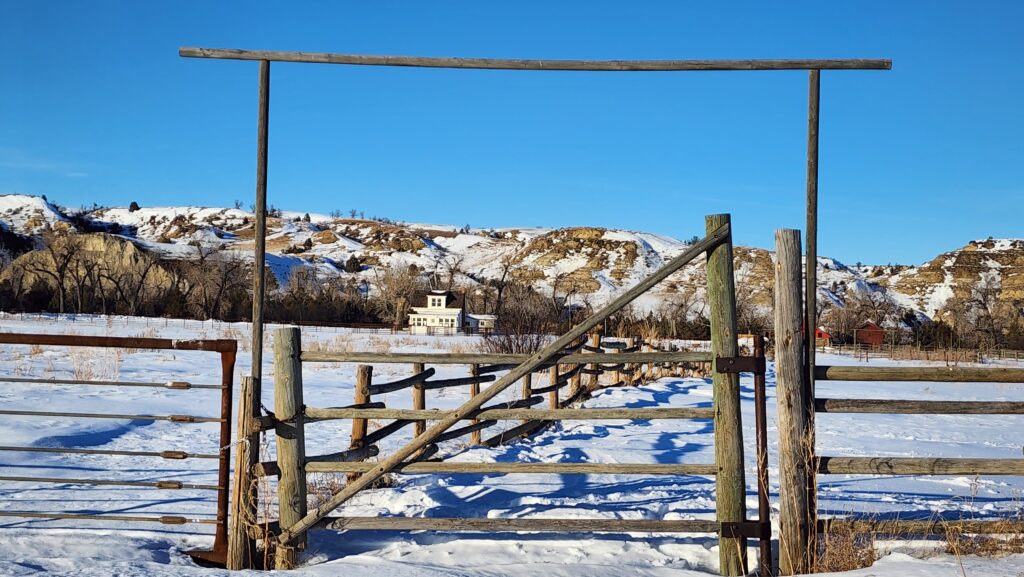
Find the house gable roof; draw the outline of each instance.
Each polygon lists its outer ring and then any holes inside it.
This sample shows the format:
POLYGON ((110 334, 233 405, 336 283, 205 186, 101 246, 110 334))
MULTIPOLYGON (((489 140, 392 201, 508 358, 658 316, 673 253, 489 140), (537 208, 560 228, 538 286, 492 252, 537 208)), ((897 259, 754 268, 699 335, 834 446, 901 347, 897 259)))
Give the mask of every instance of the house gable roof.
POLYGON ((424 308, 428 306, 428 296, 445 296, 445 308, 456 309, 460 309, 464 308, 464 294, 451 291, 445 291, 426 290, 422 291, 416 291, 413 296, 411 306, 424 308))

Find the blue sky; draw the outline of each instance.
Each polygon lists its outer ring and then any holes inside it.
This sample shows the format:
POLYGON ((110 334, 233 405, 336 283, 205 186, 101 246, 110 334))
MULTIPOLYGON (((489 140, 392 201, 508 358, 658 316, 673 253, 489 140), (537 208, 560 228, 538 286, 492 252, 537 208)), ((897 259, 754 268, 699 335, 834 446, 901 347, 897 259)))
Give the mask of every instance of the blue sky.
MULTIPOLYGON (((218 205, 253 202, 257 63, 184 59, 176 54, 180 45, 383 54, 541 58, 893 58, 893 71, 825 71, 822 76, 820 253, 852 263, 918 263, 977 237, 1024 237, 1024 33, 1024 4, 1017 2, 847 2, 729 3, 653 2, 279 2, 0 2, 0 193, 44 194, 62 204, 218 205)), ((737 243, 770 248, 776 228, 803 228, 807 81, 805 72, 574 73, 395 69, 279 63, 272 65, 269 199, 278 208, 324 213, 353 208, 392 219, 485 227, 592 225, 651 231, 683 238, 702 232, 704 213, 732 212, 737 243)))

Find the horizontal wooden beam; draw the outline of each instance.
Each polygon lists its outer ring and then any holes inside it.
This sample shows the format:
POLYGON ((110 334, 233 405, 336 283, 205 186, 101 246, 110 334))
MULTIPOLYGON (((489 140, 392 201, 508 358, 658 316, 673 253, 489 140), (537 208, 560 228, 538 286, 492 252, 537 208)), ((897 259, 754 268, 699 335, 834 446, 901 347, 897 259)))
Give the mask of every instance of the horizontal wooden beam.
MULTIPOLYGON (((713 408, 679 408, 597 408, 575 409, 538 409, 526 408, 492 409, 466 414, 464 419, 575 420, 640 420, 663 419, 712 419, 714 415, 713 408)), ((309 421, 358 418, 367 419, 440 420, 453 416, 454 412, 434 409, 367 409, 306 407, 305 416, 309 421)))
POLYGON ((815 380, 850 381, 917 381, 940 382, 979 382, 1024 383, 1024 369, 1014 368, 945 367, 879 367, 833 366, 817 365, 815 369, 815 380))
POLYGON ((1009 414, 1024 414, 1024 402, 953 401, 890 400, 886 399, 836 399, 820 398, 815 400, 815 411, 821 413, 870 413, 893 414, 935 414, 958 415, 1009 414))
MULTIPOLYGON (((422 462, 402 464, 395 471, 413 474, 424 473, 459 474, 610 474, 633 475, 688 475, 711 476, 716 474, 718 468, 712 464, 661 464, 581 463, 529 463, 523 462, 467 463, 446 461, 448 462, 422 462)), ((346 472, 361 473, 372 470, 377 464, 370 462, 314 462, 306 463, 306 473, 346 472)))
MULTIPOLYGON (((420 363, 436 365, 443 364, 470 364, 517 365, 531 358, 531 355, 519 354, 432 353, 378 353, 356 352, 302 351, 301 360, 305 362, 332 362, 394 364, 407 364, 420 363)), ((713 360, 709 352, 678 351, 669 352, 608 353, 601 356, 600 361, 604 363, 649 363, 672 362, 709 362, 713 360)), ((595 362, 593 354, 572 353, 556 355, 540 365, 546 367, 558 364, 587 364, 595 362)))
POLYGON ((818 473, 823 474, 872 474, 897 475, 1024 475, 1024 459, 951 458, 907 458, 885 457, 831 457, 823 456, 818 459, 818 473))
POLYGON ((504 532, 519 531, 550 532, 627 532, 650 533, 666 532, 677 533, 717 533, 721 527, 716 520, 603 519, 498 518, 435 518, 413 517, 329 517, 320 522, 320 526, 336 530, 407 530, 504 532))
POLYGON ((891 70, 891 59, 779 59, 757 60, 546 60, 368 55, 188 47, 183 47, 178 50, 181 57, 221 59, 352 65, 469 69, 556 71, 738 71, 797 70, 849 70, 854 69, 891 70))
POLYGON ((917 520, 895 519, 873 520, 851 519, 819 519, 819 531, 839 530, 857 533, 874 533, 892 535, 943 535, 949 533, 988 534, 1007 534, 1018 535, 1024 532, 1024 520, 1016 519, 957 519, 945 520, 939 519, 917 520))

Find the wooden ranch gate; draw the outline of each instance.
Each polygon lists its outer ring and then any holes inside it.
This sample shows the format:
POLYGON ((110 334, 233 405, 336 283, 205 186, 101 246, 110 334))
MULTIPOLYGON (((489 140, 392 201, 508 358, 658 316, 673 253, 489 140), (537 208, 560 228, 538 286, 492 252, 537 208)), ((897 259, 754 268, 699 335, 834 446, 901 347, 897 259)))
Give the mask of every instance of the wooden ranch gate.
POLYGON ((180 447, 154 447, 150 451, 62 447, 0 446, 0 452, 23 452, 90 456, 98 455, 146 459, 182 460, 193 459, 217 461, 218 480, 216 485, 184 483, 173 479, 152 481, 130 480, 115 476, 100 478, 61 478, 17 476, 0 476, 0 482, 144 488, 165 491, 196 490, 217 492, 217 508, 215 517, 171 515, 156 516, 16 510, 1 510, 0 516, 60 520, 109 521, 119 523, 156 523, 166 525, 198 524, 215 526, 214 542, 212 550, 187 552, 198 561, 218 565, 225 564, 228 547, 228 493, 229 489, 233 375, 237 344, 235 340, 185 340, 152 338, 0 333, 0 344, 57 347, 205 351, 218 354, 221 362, 221 380, 219 384, 201 384, 182 381, 156 382, 99 380, 88 378, 63 379, 0 375, 0 382, 45 386, 81 386, 107 388, 136 388, 163 389, 172 394, 187 394, 192 391, 211 390, 219 391, 220 416, 65 412, 28 410, 0 410, 0 416, 81 419, 141 420, 163 421, 188 426, 198 423, 216 423, 219 427, 218 446, 199 453, 180 447))
MULTIPOLYGON (((277 568, 292 568, 309 530, 318 527, 353 529, 420 529, 457 531, 662 532, 714 532, 720 535, 721 572, 727 575, 746 574, 746 537, 757 537, 767 546, 770 535, 766 498, 762 499, 761 518, 755 522, 746 520, 744 456, 740 409, 739 371, 758 371, 763 401, 763 358, 739 357, 736 331, 731 228, 728 214, 706 217, 707 236, 646 279, 535 354, 529 355, 388 355, 302 351, 299 328, 282 329, 275 337, 274 415, 262 413, 253 380, 244 380, 240 405, 240 435, 244 441, 236 470, 229 568, 245 568, 257 565, 256 538, 243 521, 257 519, 255 479, 264 474, 278 475, 278 518, 263 546, 272 549, 277 568), (331 518, 331 512, 390 472, 425 473, 515 473, 713 475, 716 479, 716 520, 449 519, 427 518, 331 518), (568 406, 587 389, 579 386, 568 399, 558 400, 558 390, 596 362, 595 354, 577 353, 589 332, 643 293, 705 252, 712 336, 710 353, 678 352, 613 352, 600 354, 600 363, 612 370, 626 369, 625 363, 713 362, 714 408, 579 409, 568 406), (603 419, 713 419, 716 462, 696 465, 671 464, 465 463, 423 462, 440 440, 479 431, 481 420, 522 419, 528 422, 603 419), (359 369, 355 405, 337 408, 305 407, 302 391, 302 364, 310 362, 386 362, 420 364, 411 378, 373 386, 370 366, 359 369), (479 366, 469 378, 433 382, 434 386, 491 384, 453 411, 389 409, 372 401, 372 395, 409 386, 425 392, 433 372, 421 365, 447 363, 479 366), (351 450, 327 455, 307 456, 304 434, 305 422, 327 419, 354 419, 355 438, 351 450), (533 409, 533 392, 522 402, 497 406, 484 406, 499 393, 541 369, 550 373, 550 385, 538 389, 554 395, 549 409, 533 409), (313 511, 308 510, 306 474, 313 472, 350 472, 349 482, 313 511), (377 463, 360 462, 374 452, 372 442, 412 421, 418 432, 414 439, 377 463), (259 464, 255 449, 262 430, 276 432, 277 462, 259 464), (368 435, 363 422, 374 417, 395 421, 368 435), (497 380, 487 373, 498 369, 484 365, 502 365, 510 371, 497 380), (578 367, 562 374, 558 365, 572 365, 578 367), (470 425, 452 429, 466 420, 470 425)), ((770 568, 770 550, 764 549, 765 569, 770 568)))
MULTIPOLYGON (((805 352, 801 336, 801 273, 799 230, 776 231, 777 254, 775 306, 777 399, 778 405, 780 488, 780 570, 785 575, 808 573, 814 567, 817 550, 816 537, 818 532, 840 527, 857 532, 903 535, 944 534, 952 530, 968 533, 1004 533, 1009 530, 1024 531, 1024 519, 975 520, 921 520, 837 518, 818 519, 816 476, 836 474, 884 475, 1024 475, 1024 459, 900 457, 839 457, 815 454, 816 413, 968 415, 1024 414, 1024 402, 940 401, 877 399, 841 399, 817 397, 802 370, 805 352)), ((1024 368, 816 366, 814 376, 817 381, 998 383, 1024 383, 1024 368)))

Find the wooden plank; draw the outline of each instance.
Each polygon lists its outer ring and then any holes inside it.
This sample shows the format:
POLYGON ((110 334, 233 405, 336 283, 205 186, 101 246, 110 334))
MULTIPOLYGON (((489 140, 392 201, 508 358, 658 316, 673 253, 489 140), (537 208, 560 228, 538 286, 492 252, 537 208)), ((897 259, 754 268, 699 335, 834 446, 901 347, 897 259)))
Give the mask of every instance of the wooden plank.
MULTIPOLYGON (((287 526, 296 522, 307 514, 307 485, 304 471, 305 453, 302 372, 302 366, 299 357, 301 348, 300 331, 297 327, 288 327, 274 331, 274 412, 277 420, 276 435, 277 462, 280 475, 278 485, 279 520, 287 526)), ((300 538, 289 544, 280 543, 275 552, 275 565, 277 569, 290 569, 296 567, 298 550, 304 546, 304 539, 300 538)))
POLYGON ((414 530, 476 532, 576 532, 599 533, 603 532, 682 533, 713 533, 719 531, 719 524, 713 520, 606 519, 498 518, 435 518, 413 517, 331 517, 320 523, 323 527, 336 530, 414 530))
MULTIPOLYGON (((523 462, 469 463, 444 461, 440 462, 426 462, 408 463, 397 466, 392 471, 411 474, 428 473, 459 474, 607 474, 630 475, 685 475, 712 476, 717 473, 717 467, 712 464, 660 464, 582 463, 527 463, 523 462)), ((365 462, 311 462, 306 465, 306 473, 345 472, 355 472, 364 473, 373 469, 376 464, 365 462)))
POLYGON ((817 380, 846 381, 892 381, 965 382, 1024 383, 1024 368, 952 367, 872 367, 850 366, 816 366, 815 376, 817 380))
POLYGON ((376 419, 400 419, 426 421, 444 420, 460 414, 463 419, 492 419, 503 420, 507 419, 584 420, 640 420, 663 419, 713 419, 715 412, 713 408, 668 407, 664 408, 588 408, 566 409, 529 409, 525 408, 495 409, 464 413, 460 411, 405 409, 367 409, 306 407, 307 420, 353 419, 357 418, 376 419))
POLYGON ((286 62, 353 65, 472 69, 558 71, 713 71, 740 70, 747 71, 824 69, 835 70, 891 70, 891 59, 755 59, 737 60, 559 60, 469 58, 347 54, 192 47, 180 47, 179 52, 180 57, 243 60, 264 60, 286 62))
POLYGON ((1024 414, 1024 402, 951 401, 890 400, 886 399, 816 399, 815 408, 816 412, 833 413, 863 413, 908 414, 984 415, 989 414, 1024 414))
POLYGON ((259 428, 253 426, 253 419, 248 417, 258 417, 260 410, 259 398, 255 394, 258 388, 253 377, 246 376, 242 378, 239 394, 238 443, 229 517, 230 525, 226 566, 229 570, 254 569, 257 565, 256 541, 248 536, 248 527, 257 525, 257 509, 258 503, 257 484, 252 471, 259 460, 259 428))
MULTIPOLYGON (((532 355, 514 354, 449 353, 385 353, 359 352, 303 351, 301 359, 305 362, 339 362, 380 364, 395 363, 465 364, 510 365, 515 366, 531 359, 532 355)), ((714 360, 709 352, 677 351, 665 352, 605 353, 600 357, 601 363, 624 363, 653 362, 657 363, 708 362, 714 360)), ((593 354, 585 353, 557 354, 538 365, 537 370, 545 369, 555 364, 585 364, 594 362, 593 354)))
MULTIPOLYGON (((719 468, 716 478, 716 510, 718 522, 742 522, 746 520, 746 493, 740 398, 739 375, 713 372, 715 424, 714 429, 715 461, 719 468)), ((706 268, 712 357, 738 357, 733 262, 731 232, 724 242, 707 252, 706 268)), ((745 539, 733 536, 728 536, 723 533, 720 537, 720 572, 724 575, 745 575, 747 571, 745 539)), ((726 214, 706 216, 705 220, 707 233, 730 224, 730 216, 726 214)))
POLYGON ((894 475, 1024 475, 1024 459, 947 458, 851 457, 829 457, 823 456, 818 459, 818 474, 871 474, 894 475))
POLYGON ((842 519, 831 518, 819 520, 819 530, 823 532, 833 530, 856 533, 871 533, 904 536, 913 535, 944 535, 948 533, 975 534, 1003 534, 1018 535, 1024 531, 1024 520, 1016 519, 935 519, 919 520, 897 519, 842 519))
POLYGON ((378 464, 375 468, 336 493, 299 521, 290 525, 283 522, 279 542, 286 545, 302 538, 309 529, 332 511, 429 444, 438 436, 479 409, 488 401, 528 374, 547 362, 556 354, 654 286, 690 262, 705 251, 713 248, 730 237, 730 227, 726 224, 716 230, 611 302, 518 366, 479 394, 475 396, 406 445, 378 464))
POLYGON ((807 411, 804 356, 804 339, 802 334, 803 316, 800 231, 791 229, 782 229, 775 232, 776 251, 774 305, 775 349, 779 443, 780 497, 780 570, 782 575, 794 575, 808 573, 812 567, 813 557, 810 546, 813 514, 808 483, 813 446, 809 445, 810 424, 807 411))

